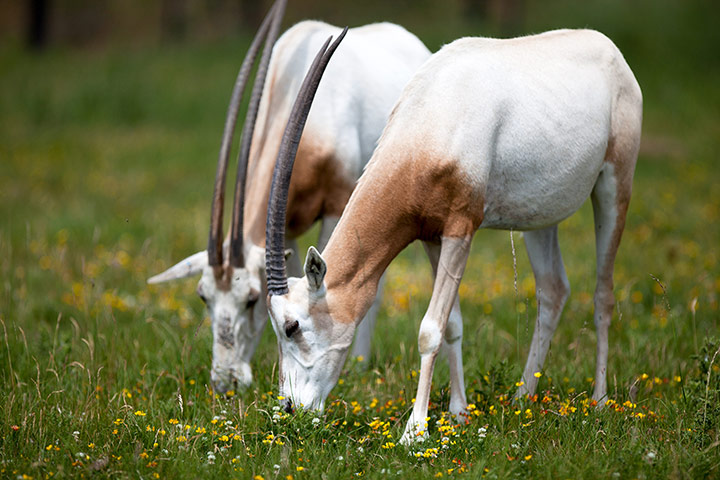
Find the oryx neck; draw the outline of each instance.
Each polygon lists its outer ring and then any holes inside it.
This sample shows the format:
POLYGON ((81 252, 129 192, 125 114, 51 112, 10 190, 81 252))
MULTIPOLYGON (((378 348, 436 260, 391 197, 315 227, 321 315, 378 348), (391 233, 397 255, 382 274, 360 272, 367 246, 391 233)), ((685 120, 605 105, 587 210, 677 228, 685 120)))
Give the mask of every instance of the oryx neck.
POLYGON ((365 173, 352 195, 349 202, 322 255, 328 266, 325 282, 329 307, 334 319, 343 323, 359 322, 367 312, 376 294, 380 278, 392 260, 410 243, 417 238, 417 231, 408 199, 398 192, 393 186, 394 182, 392 172, 381 172, 371 166, 365 173))

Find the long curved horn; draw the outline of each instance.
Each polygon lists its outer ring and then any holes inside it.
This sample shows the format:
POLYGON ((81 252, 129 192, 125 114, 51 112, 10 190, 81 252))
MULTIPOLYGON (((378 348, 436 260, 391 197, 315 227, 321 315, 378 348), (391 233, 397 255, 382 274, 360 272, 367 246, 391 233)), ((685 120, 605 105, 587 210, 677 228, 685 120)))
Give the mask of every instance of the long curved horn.
POLYGON ((229 264, 236 268, 242 267, 244 263, 243 248, 243 216, 246 176, 250 148, 256 120, 271 57, 272 50, 278 36, 286 5, 286 0, 277 0, 273 7, 274 15, 266 40, 259 66, 255 78, 250 101, 242 133, 240 151, 238 158, 238 166, 235 187, 233 209, 231 224, 231 235, 229 259, 229 264))
POLYGON ((216 173, 211 210, 211 220, 208 243, 208 263, 212 266, 222 266, 223 217, 225 182, 228 163, 232 143, 232 139, 244 90, 253 65, 258 55, 260 46, 266 35, 272 19, 275 6, 273 7, 263 21, 251 44, 237 76, 228 108, 216 173))
POLYGON ((327 40, 316 56, 303 82, 293 107, 284 133, 272 179, 266 226, 266 270, 268 291, 269 295, 282 295, 288 293, 284 247, 285 228, 288 192, 293 165, 304 126, 317 89, 323 73, 332 55, 348 31, 347 26, 328 49, 332 36, 327 40))

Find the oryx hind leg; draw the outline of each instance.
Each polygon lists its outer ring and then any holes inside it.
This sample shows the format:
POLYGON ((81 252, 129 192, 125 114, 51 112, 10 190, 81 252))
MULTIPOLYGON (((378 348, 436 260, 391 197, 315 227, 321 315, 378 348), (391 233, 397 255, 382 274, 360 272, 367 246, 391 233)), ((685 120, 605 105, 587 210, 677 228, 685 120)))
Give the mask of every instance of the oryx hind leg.
POLYGON ((614 262, 624 227, 630 196, 629 182, 619 178, 613 165, 609 164, 600 174, 591 195, 595 224, 597 273, 597 280, 594 298, 594 320, 597 336, 595 386, 593 399, 600 403, 606 400, 607 393, 608 334, 615 303, 613 279, 614 262))
POLYGON ((560 316, 570 292, 570 288, 563 263, 558 241, 558 229, 556 225, 541 230, 529 231, 524 232, 525 245, 535 278, 536 288, 537 312, 535 326, 530 349, 522 378, 522 383, 516 394, 517 398, 534 394, 538 383, 537 373, 541 371, 554 333, 558 324, 560 316))
POLYGON ((611 124, 611 132, 605 156, 605 162, 593 189, 591 196, 595 223, 597 271, 597 281, 594 299, 594 319, 597 335, 597 358, 593 399, 601 403, 606 400, 607 394, 608 333, 615 302, 613 290, 613 273, 615 259, 624 227, 631 194, 633 176, 639 150, 642 119, 642 96, 638 88, 627 88, 616 97, 611 124))
POLYGON ((421 323, 418 338, 418 344, 421 360, 421 364, 415 403, 409 420, 404 433, 401 439, 401 443, 408 444, 416 440, 423 440, 427 435, 427 424, 426 420, 435 360, 445 339, 446 327, 457 296, 458 287, 464 271, 471 245, 471 236, 461 238, 455 237, 442 237, 437 272, 433 288, 433 292, 428 309, 421 323))

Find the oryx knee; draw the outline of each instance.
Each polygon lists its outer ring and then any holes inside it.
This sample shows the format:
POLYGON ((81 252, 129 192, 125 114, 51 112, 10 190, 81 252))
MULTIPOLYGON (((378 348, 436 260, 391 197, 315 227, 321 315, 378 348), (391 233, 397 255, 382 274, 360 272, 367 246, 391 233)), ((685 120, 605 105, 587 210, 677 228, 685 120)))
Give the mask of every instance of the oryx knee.
POLYGON ((418 342, 419 352, 421 356, 437 353, 442 343, 443 333, 436 321, 429 319, 426 316, 421 323, 418 338, 418 342))
POLYGON ((550 279, 542 279, 545 281, 538 282, 537 295, 538 300, 543 304, 552 306, 556 308, 562 309, 570 295, 570 285, 566 275, 557 275, 550 279))

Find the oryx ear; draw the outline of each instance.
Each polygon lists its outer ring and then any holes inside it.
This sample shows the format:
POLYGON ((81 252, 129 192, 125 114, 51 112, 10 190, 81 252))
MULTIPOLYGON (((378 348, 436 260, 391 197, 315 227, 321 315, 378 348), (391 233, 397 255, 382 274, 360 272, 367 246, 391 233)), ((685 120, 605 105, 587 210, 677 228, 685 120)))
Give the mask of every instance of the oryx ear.
POLYGON ((147 284, 155 284, 189 277, 201 273, 204 266, 208 264, 208 260, 207 251, 202 251, 194 254, 179 262, 165 271, 148 279, 147 284))
POLYGON ((304 271, 308 281, 308 283, 315 291, 321 288, 327 269, 326 264, 317 250, 311 246, 308 250, 304 266, 304 271))

